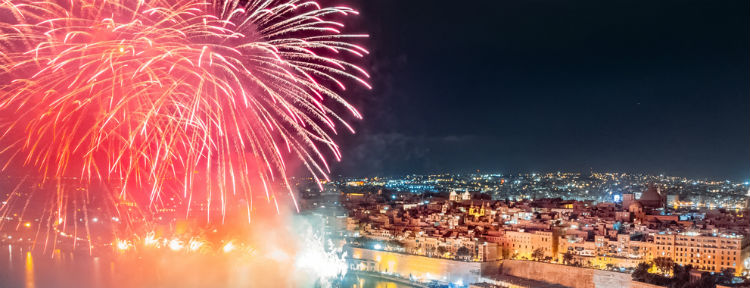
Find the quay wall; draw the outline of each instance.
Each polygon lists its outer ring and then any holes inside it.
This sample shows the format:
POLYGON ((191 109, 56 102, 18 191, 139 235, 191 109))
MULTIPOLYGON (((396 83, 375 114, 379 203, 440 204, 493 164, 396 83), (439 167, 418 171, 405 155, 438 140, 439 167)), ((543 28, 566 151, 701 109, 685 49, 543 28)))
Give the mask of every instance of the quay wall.
POLYGON ((632 281, 631 274, 577 267, 532 261, 512 260, 504 260, 500 265, 500 274, 558 285, 574 288, 601 288, 606 287, 629 288, 647 288, 660 287, 643 283, 632 281))
POLYGON ((460 261, 407 254, 354 247, 348 248, 349 266, 349 270, 356 270, 373 272, 388 273, 409 279, 415 279, 423 281, 430 280, 436 280, 444 282, 469 284, 470 283, 478 282, 482 275, 497 273, 499 270, 499 261, 489 262, 478 262, 460 261))

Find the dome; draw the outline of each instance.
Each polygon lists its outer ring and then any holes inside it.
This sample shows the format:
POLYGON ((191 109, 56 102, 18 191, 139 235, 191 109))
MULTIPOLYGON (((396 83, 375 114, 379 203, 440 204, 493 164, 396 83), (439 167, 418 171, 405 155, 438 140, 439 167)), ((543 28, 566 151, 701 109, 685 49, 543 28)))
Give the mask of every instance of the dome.
POLYGON ((665 198, 661 195, 659 186, 653 185, 649 185, 646 191, 643 192, 642 196, 638 199, 645 207, 652 208, 661 208, 665 203, 665 198))
POLYGON ((654 185, 650 185, 649 187, 642 195, 639 199, 641 201, 661 201, 662 197, 660 193, 659 188, 654 185))

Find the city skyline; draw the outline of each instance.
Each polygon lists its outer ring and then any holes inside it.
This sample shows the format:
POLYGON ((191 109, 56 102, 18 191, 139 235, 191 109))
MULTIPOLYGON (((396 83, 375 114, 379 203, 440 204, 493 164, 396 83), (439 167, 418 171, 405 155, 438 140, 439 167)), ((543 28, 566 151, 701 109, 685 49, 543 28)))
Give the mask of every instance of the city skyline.
MULTIPOLYGON (((331 176, 333 180, 352 178, 394 178, 410 176, 416 176, 439 175, 443 174, 452 175, 512 175, 551 174, 559 173, 568 174, 582 174, 582 175, 599 173, 612 174, 626 174, 656 176, 671 177, 711 181, 726 181, 742 183, 750 183, 750 178, 746 179, 734 179, 718 176, 714 177, 702 176, 689 176, 660 173, 650 173, 639 171, 596 170, 590 169, 585 171, 565 170, 496 170, 489 169, 487 170, 474 170, 469 169, 459 172, 447 170, 441 171, 429 171, 406 173, 392 173, 388 174, 384 173, 366 174, 335 174, 331 176)), ((305 178, 305 175, 300 175, 299 178, 305 178)))

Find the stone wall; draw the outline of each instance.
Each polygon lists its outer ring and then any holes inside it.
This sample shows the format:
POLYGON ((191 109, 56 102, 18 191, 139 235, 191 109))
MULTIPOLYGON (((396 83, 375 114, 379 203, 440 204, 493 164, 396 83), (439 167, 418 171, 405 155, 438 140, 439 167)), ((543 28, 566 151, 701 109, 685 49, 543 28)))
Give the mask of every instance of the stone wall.
MULTIPOLYGON (((439 280, 447 282, 468 284, 478 282, 485 282, 492 283, 491 279, 502 282, 503 275, 530 280, 537 284, 518 283, 512 287, 557 287, 586 288, 661 288, 657 286, 633 281, 630 274, 532 261, 512 260, 504 260, 500 262, 468 262, 451 260, 360 248, 350 248, 348 252, 350 265, 349 269, 376 272, 384 272, 404 278, 414 278, 422 280, 439 280)), ((509 285, 503 282, 504 286, 509 285)))
POLYGON ((500 270, 502 274, 522 278, 575 288, 588 288, 611 287, 624 288, 631 287, 631 275, 626 273, 622 273, 562 265, 531 261, 511 260, 506 260, 501 263, 500 270))
POLYGON ((352 247, 348 252, 350 256, 349 263, 351 270, 360 270, 376 272, 384 272, 394 274, 406 278, 414 278, 422 280, 437 280, 454 283, 462 283, 467 284, 477 282, 482 275, 488 273, 497 274, 499 262, 469 262, 427 257, 407 254, 352 247))

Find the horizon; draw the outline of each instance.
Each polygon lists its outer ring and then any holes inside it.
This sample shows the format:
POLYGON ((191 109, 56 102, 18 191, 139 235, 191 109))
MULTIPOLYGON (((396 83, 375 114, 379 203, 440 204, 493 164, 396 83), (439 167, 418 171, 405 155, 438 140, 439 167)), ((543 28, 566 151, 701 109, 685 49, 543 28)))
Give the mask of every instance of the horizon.
MULTIPOLYGON (((557 171, 516 171, 512 172, 484 171, 475 171, 453 172, 446 171, 440 172, 437 171, 433 172, 415 173, 395 174, 383 175, 385 174, 365 175, 355 175, 332 174, 331 176, 339 178, 358 178, 381 177, 401 177, 412 176, 449 175, 499 175, 503 176, 508 175, 526 175, 535 174, 544 175, 561 173, 562 174, 578 174, 582 175, 591 174, 625 174, 643 176, 668 177, 671 178, 675 177, 689 180, 712 181, 726 181, 746 183, 750 183, 750 179, 723 179, 707 177, 702 178, 667 174, 662 173, 656 174, 652 173, 638 172, 611 171, 593 170, 585 172, 581 171, 571 171, 559 170, 557 171)), ((296 176, 299 178, 307 178, 302 176, 296 176)))

